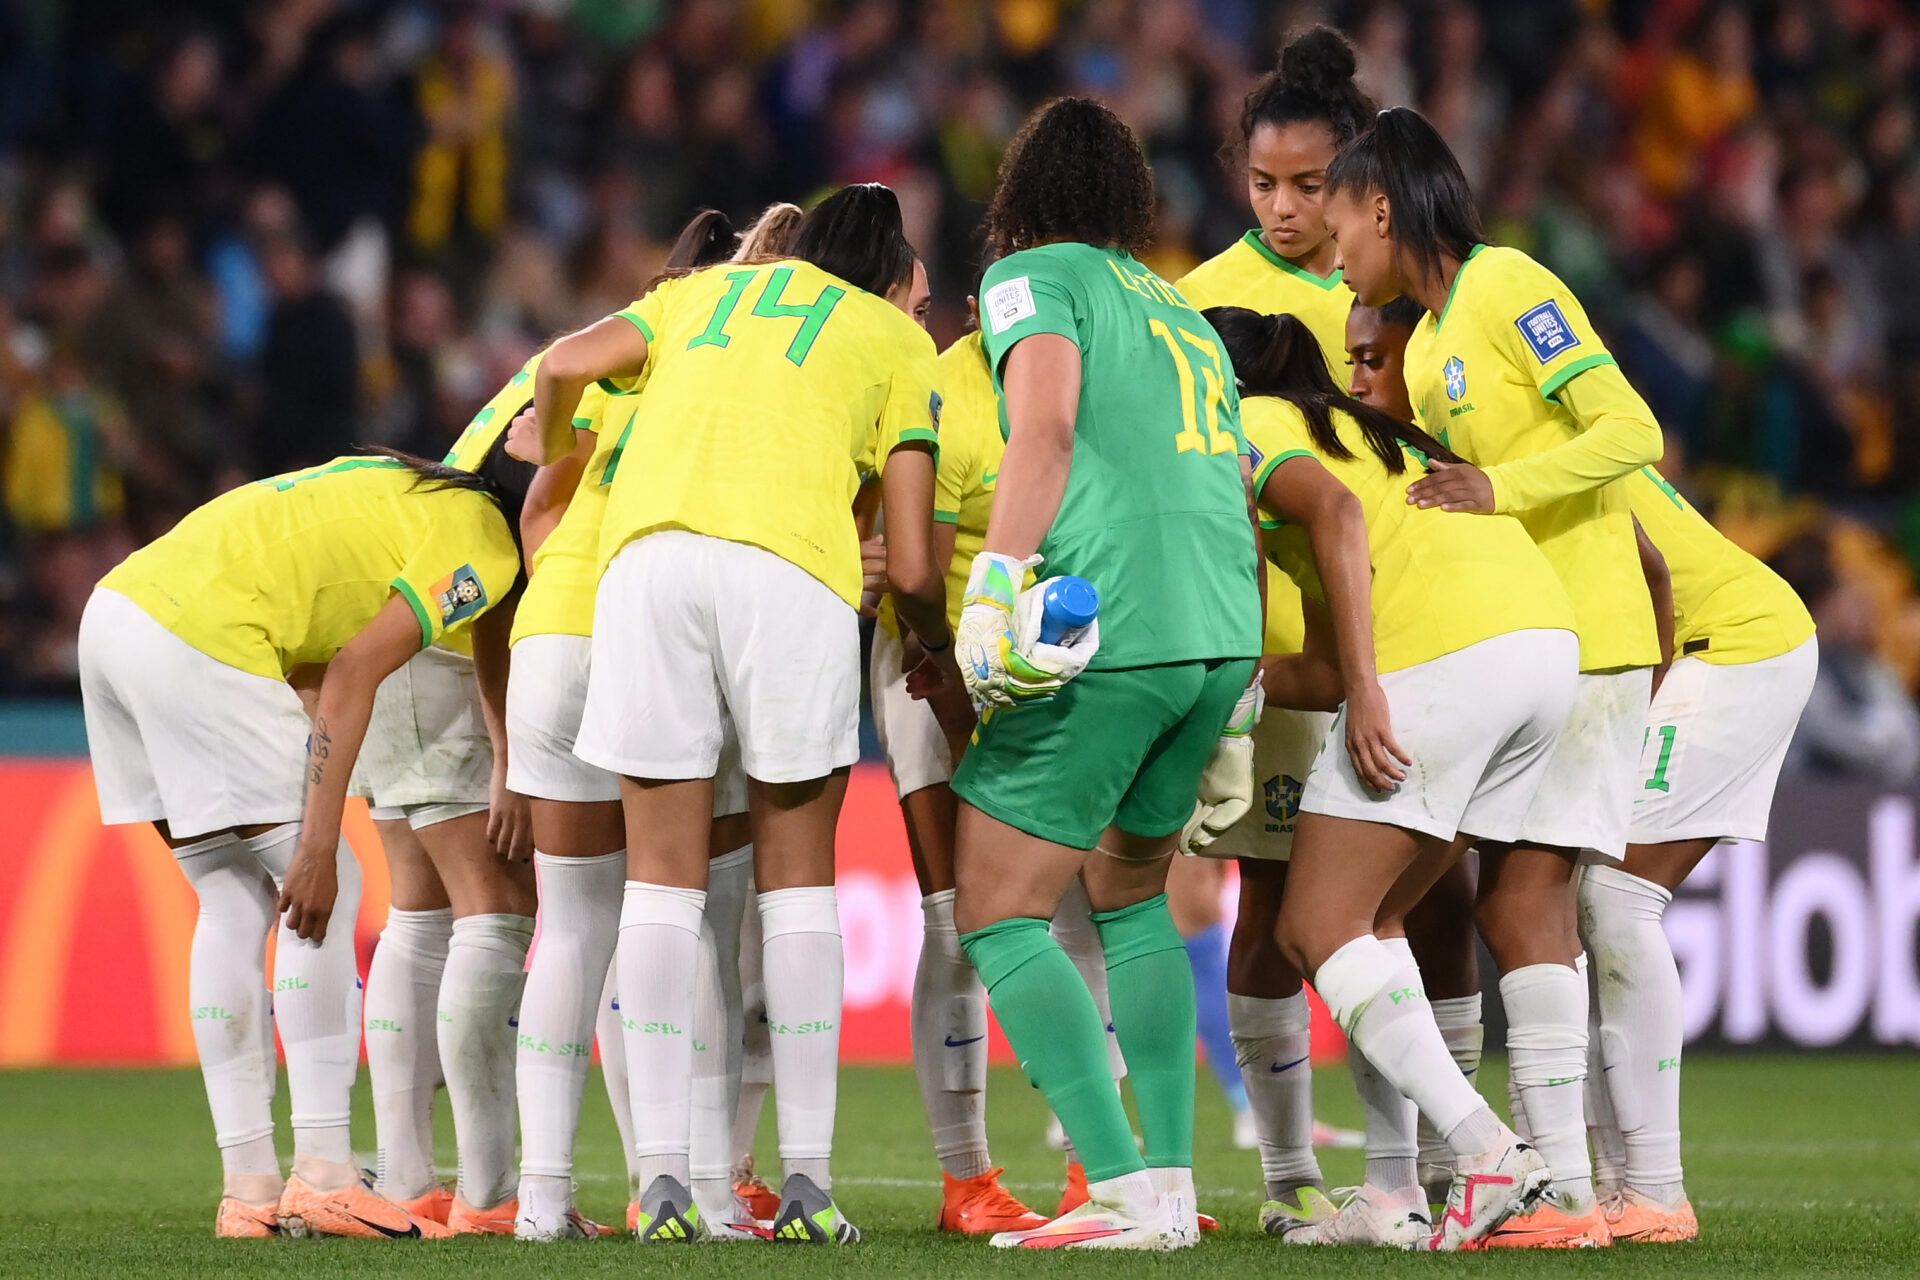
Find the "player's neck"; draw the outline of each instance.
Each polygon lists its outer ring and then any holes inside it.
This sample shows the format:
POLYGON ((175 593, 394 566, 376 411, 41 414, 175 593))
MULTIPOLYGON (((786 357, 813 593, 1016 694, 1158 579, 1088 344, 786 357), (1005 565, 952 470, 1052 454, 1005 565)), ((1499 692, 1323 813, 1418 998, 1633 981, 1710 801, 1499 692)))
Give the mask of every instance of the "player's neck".
POLYGON ((1464 260, 1442 253, 1438 271, 1415 268, 1407 272, 1404 292, 1436 317, 1441 316, 1445 310, 1457 277, 1464 264, 1464 260))

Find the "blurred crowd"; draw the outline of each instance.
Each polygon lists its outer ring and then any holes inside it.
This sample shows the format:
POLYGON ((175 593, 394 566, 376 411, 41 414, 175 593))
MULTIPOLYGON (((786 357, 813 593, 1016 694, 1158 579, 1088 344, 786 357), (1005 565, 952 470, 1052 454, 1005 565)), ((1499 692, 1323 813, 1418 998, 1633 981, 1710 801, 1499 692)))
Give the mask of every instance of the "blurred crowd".
POLYGON ((957 336, 977 269, 977 226, 1003 145, 1032 104, 1066 91, 1111 101, 1147 141, 1162 196, 1154 267, 1173 279, 1251 226, 1242 181, 1219 160, 1245 88, 1295 25, 1331 20, 1356 42, 1364 85, 1381 105, 1416 104, 1440 125, 1476 186, 1493 237, 1540 257, 1576 289, 1668 431, 1667 472, 1737 540, 1786 570, 1820 618, 1834 742, 1804 734, 1806 767, 1903 779, 1920 769, 1920 611, 1912 587, 1920 535, 1920 17, 1898 0, 1327 0, 169 0, 0 0, 0 694, 71 689, 76 620, 94 579, 128 550, 222 488, 377 442, 437 457, 480 402, 546 337, 619 308, 655 272, 680 221, 708 203, 743 221, 764 205, 867 179, 896 187, 935 284, 937 338, 957 336), (1860 724, 1885 730, 1863 751, 1860 724))

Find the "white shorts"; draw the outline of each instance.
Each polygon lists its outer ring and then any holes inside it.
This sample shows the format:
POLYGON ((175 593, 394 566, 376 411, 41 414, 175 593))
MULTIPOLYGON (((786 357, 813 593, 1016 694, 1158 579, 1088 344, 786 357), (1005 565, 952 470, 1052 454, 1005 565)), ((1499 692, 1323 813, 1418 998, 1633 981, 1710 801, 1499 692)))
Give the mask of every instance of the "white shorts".
POLYGON ((204 654, 161 625, 128 597, 97 587, 85 607, 77 640, 86 730, 103 823, 112 824, 165 820, 174 839, 185 839, 237 826, 286 823, 303 817, 309 720, 296 693, 283 681, 246 672, 204 654))
POLYGON ((1715 665, 1690 656, 1675 659, 1648 710, 1628 840, 1635 845, 1697 839, 1765 840, 1777 777, 1818 670, 1817 640, 1810 638, 1794 650, 1774 658, 1738 665, 1715 665))
MULTIPOLYGON (((513 646, 506 714, 509 749, 507 789, 532 798, 575 803, 620 802, 619 776, 582 759, 573 750, 588 691, 592 641, 589 637, 561 634, 537 634, 524 637, 513 646)), ((715 780, 715 818, 747 811, 746 778, 740 766, 737 745, 729 726, 715 780)))
POLYGON ((898 794, 901 798, 927 787, 949 782, 954 772, 951 748, 928 702, 912 698, 906 687, 906 677, 900 668, 905 646, 901 638, 879 625, 874 630, 869 671, 869 686, 876 732, 898 794))
POLYGON ((1268 707, 1253 732, 1256 793, 1253 807, 1245 817, 1206 848, 1200 856, 1285 861, 1290 858, 1295 826, 1307 778, 1334 718, 1333 714, 1268 707))
POLYGON ((350 784, 350 794, 369 798, 375 819, 407 819, 415 828, 485 810, 489 806, 493 751, 481 710, 479 690, 472 657, 433 645, 419 653, 384 680, 376 693, 369 724, 350 784))
POLYGON ((1582 850, 1584 861, 1617 865, 1624 858, 1642 740, 1645 736, 1652 668, 1638 668, 1600 673, 1580 673, 1574 703, 1544 779, 1521 828, 1519 839, 1526 843, 1582 850))
POLYGON ((858 613, 818 579, 763 548, 681 531, 663 531, 638 538, 617 552, 598 585, 589 689, 576 748, 583 759, 626 776, 660 779, 715 777, 729 722, 738 735, 742 765, 749 776, 771 784, 817 779, 858 760, 859 666, 858 613))
POLYGON ((1449 840, 1459 833, 1497 842, 1517 838, 1574 700, 1579 641, 1570 630, 1530 629, 1497 636, 1427 662, 1379 677, 1392 712, 1395 738, 1412 760, 1405 779, 1393 793, 1370 792, 1355 771, 1345 742, 1342 711, 1324 737, 1301 800, 1301 811, 1390 824, 1449 840))

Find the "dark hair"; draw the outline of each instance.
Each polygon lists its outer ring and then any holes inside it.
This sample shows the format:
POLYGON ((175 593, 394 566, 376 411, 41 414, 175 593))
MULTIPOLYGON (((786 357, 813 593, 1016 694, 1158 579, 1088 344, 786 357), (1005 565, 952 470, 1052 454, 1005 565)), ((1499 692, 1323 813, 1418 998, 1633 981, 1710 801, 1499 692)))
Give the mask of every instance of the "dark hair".
POLYGON ((895 192, 880 183, 846 186, 824 200, 805 215, 791 244, 791 256, 808 262, 869 293, 881 296, 911 280, 916 254, 904 235, 903 217, 895 192))
POLYGON ((1139 254, 1151 241, 1155 196, 1153 177, 1140 143, 1127 125, 1107 107, 1089 98, 1070 97, 1053 100, 1031 115, 1011 141, 1002 160, 986 216, 986 239, 989 256, 995 259, 1051 241, 1074 241, 1139 254))
POLYGON ((1397 248, 1407 251, 1421 269, 1438 275, 1443 254, 1463 261, 1485 237, 1471 189, 1455 156, 1428 120, 1412 108, 1394 107, 1379 112, 1370 127, 1342 149, 1326 173, 1326 192, 1348 191, 1360 196, 1375 192, 1386 194, 1391 207, 1392 236, 1397 248))
POLYGON ((1260 125, 1283 126, 1300 122, 1323 122, 1333 133, 1337 149, 1344 146, 1368 127, 1376 106, 1355 84, 1356 59, 1351 45, 1339 32, 1320 24, 1295 35, 1281 50, 1277 67, 1260 78, 1245 97, 1240 115, 1238 140, 1222 154, 1234 168, 1244 163, 1246 148, 1260 125))
POLYGON ((1357 302, 1353 306, 1353 310, 1372 310, 1378 314, 1379 322, 1385 326, 1397 326, 1411 331, 1416 328, 1426 312, 1425 307, 1409 296, 1404 294, 1377 308, 1367 308, 1357 302))
POLYGON ((738 237, 726 214, 711 208, 704 208, 694 215, 679 233, 665 263, 661 279, 688 274, 698 269, 725 261, 732 253, 738 237))
POLYGON ((1214 307, 1202 313, 1223 340, 1245 395, 1272 396, 1286 400, 1302 411, 1317 449, 1329 457, 1346 460, 1355 456, 1339 438, 1332 419, 1332 410, 1344 411, 1358 422, 1370 448, 1388 471, 1397 475, 1405 471, 1404 444, 1430 459, 1459 463, 1462 459, 1420 429, 1345 394, 1335 385, 1318 341, 1306 324, 1290 314, 1264 315, 1241 307, 1214 307))
POLYGON ((494 499, 518 545, 520 540, 519 519, 527 493, 537 468, 532 464, 512 457, 505 449, 506 432, 502 431, 474 470, 468 471, 385 446, 362 446, 362 452, 398 461, 415 475, 411 491, 424 492, 459 489, 482 493, 494 499))

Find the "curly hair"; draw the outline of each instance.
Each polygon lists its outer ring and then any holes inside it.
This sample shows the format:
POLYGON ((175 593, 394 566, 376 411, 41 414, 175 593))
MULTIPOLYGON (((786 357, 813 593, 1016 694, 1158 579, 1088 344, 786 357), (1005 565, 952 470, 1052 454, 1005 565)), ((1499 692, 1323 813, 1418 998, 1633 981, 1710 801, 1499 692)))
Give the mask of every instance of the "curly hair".
POLYGON ((1244 99, 1236 134, 1222 151, 1222 158, 1232 169, 1243 167, 1251 137, 1262 124, 1280 126, 1309 121, 1323 122, 1333 134, 1337 147, 1346 145, 1370 125, 1376 106, 1355 84, 1356 58, 1350 43, 1335 30, 1319 24, 1295 35, 1280 52, 1277 67, 1260 78, 1244 99))
POLYGON ((1012 140, 1000 166, 986 217, 987 256, 992 260, 1051 241, 1075 241, 1140 254, 1151 242, 1155 195, 1152 175, 1142 148, 1130 128, 1109 108, 1089 98, 1068 97, 1051 101, 1029 118, 1012 140))

